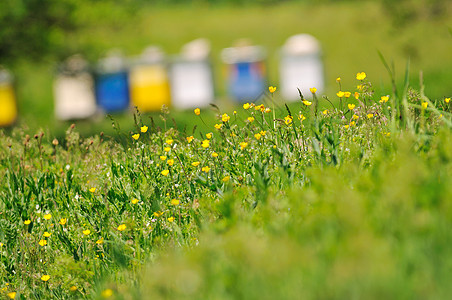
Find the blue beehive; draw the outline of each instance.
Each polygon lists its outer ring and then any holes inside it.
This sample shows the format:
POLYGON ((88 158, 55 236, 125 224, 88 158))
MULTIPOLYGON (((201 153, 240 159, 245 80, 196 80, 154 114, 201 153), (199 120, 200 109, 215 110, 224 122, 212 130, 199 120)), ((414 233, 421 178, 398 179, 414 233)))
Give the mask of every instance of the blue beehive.
POLYGON ((238 46, 240 47, 227 48, 222 51, 222 58, 227 66, 227 85, 228 91, 233 98, 240 102, 246 102, 256 100, 264 94, 266 87, 266 82, 265 53, 263 48, 259 46, 238 46))
POLYGON ((128 109, 130 100, 129 94, 128 73, 124 59, 120 55, 114 54, 115 55, 110 55, 99 62, 96 79, 96 99, 99 106, 106 112, 115 112, 128 109))

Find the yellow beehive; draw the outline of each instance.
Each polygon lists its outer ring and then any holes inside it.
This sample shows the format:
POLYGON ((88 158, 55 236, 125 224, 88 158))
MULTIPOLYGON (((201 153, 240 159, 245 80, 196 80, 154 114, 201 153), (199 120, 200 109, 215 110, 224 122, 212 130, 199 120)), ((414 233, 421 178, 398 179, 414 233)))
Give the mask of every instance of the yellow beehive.
POLYGON ((13 87, 10 82, 0 82, 0 127, 9 126, 13 124, 17 117, 17 110, 15 96, 13 87))
POLYGON ((138 107, 139 110, 143 112, 155 111, 159 111, 163 105, 170 106, 170 90, 167 70, 163 64, 150 64, 148 65, 139 65, 134 67, 130 72, 129 78, 130 84, 130 94, 133 105, 138 107))

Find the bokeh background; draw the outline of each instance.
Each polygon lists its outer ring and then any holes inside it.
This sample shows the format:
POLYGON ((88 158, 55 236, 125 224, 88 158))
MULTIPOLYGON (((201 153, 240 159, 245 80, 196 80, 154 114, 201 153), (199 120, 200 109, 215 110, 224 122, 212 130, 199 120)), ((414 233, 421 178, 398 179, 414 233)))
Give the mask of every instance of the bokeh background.
MULTIPOLYGON (((419 90, 419 72, 423 72, 426 95, 432 99, 449 97, 452 93, 452 2, 447 0, 369 0, 365 1, 305 0, 282 1, 270 0, 195 0, 191 1, 173 0, 91 0, 1 0, 0 5, 0 64, 6 67, 14 74, 19 117, 14 126, 20 126, 32 131, 43 129, 56 136, 62 135, 69 124, 55 120, 52 86, 59 62, 76 53, 82 53, 93 65, 111 49, 120 49, 125 56, 138 56, 148 45, 158 45, 169 55, 178 53, 184 44, 198 38, 205 38, 210 41, 216 86, 216 103, 221 110, 233 109, 235 104, 227 98, 224 69, 220 56, 221 50, 234 44, 237 39, 246 38, 267 49, 268 83, 277 87, 279 83, 278 67, 281 47, 289 36, 301 33, 311 34, 320 41, 325 71, 326 95, 334 95, 338 88, 335 79, 340 76, 342 80, 343 90, 356 88, 354 77, 357 72, 365 71, 377 92, 383 95, 391 92, 390 79, 378 54, 379 50, 395 68, 397 84, 403 84, 406 62, 410 60, 410 85, 419 90)), ((82 135, 90 135, 105 131, 112 132, 110 119, 104 116, 95 120, 77 122, 82 135)), ((175 121, 182 126, 191 123, 192 111, 171 111, 175 121)), ((114 116, 126 129, 133 124, 132 112, 126 112, 114 116)))

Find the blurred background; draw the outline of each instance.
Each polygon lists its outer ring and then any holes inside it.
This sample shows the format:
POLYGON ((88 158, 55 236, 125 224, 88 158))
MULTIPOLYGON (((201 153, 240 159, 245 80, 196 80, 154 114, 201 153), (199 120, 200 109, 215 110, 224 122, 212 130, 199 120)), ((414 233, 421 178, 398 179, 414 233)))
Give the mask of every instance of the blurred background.
MULTIPOLYGON (((208 62, 211 68, 214 90, 214 103, 223 111, 231 113, 244 99, 234 100, 230 85, 231 71, 224 49, 233 46, 259 45, 263 53, 261 57, 265 85, 281 86, 283 46, 291 36, 304 33, 313 36, 320 45, 318 56, 322 64, 324 86, 321 93, 333 97, 338 90, 336 78, 341 77, 342 90, 355 90, 357 83, 355 76, 357 72, 365 71, 378 96, 391 93, 390 79, 378 54, 379 50, 395 68, 397 84, 403 84, 406 62, 410 60, 410 84, 419 89, 419 72, 423 71, 426 95, 432 99, 451 97, 452 90, 452 2, 447 0, 369 0, 365 1, 305 0, 194 0, 190 1, 174 0, 45 0, 1 0, 0 5, 0 64, 12 75, 2 81, 10 81, 14 89, 18 112, 12 127, 21 126, 30 131, 43 129, 59 137, 73 121, 70 116, 58 118, 55 113, 58 105, 55 100, 57 77, 65 72, 63 62, 75 54, 81 54, 87 63, 77 66, 90 72, 103 70, 100 60, 113 53, 121 54, 130 66, 138 65, 139 57, 144 58, 143 53, 147 48, 148 60, 164 57, 163 61, 179 62, 184 45, 202 37, 209 47, 208 62), (158 47, 148 48, 151 44, 158 47)), ((112 132, 110 119, 103 113, 76 122, 83 136, 103 132, 112 132)), ((193 125, 193 109, 182 105, 173 109, 168 101, 175 122, 180 126, 193 125)), ((133 128, 132 109, 116 111, 112 108, 112 114, 126 130, 133 128)), ((215 112, 207 110, 206 122, 213 124, 215 112)), ((285 101, 278 88, 275 98, 281 103, 285 101)), ((149 109, 149 115, 159 122, 158 113, 149 109)), ((7 112, 0 100, 0 111, 7 112)), ((117 71, 121 69, 120 63, 114 64, 117 71)), ((143 76, 139 74, 134 77, 139 81, 143 76)), ((0 97, 5 97, 8 92, 4 90, 0 97)))

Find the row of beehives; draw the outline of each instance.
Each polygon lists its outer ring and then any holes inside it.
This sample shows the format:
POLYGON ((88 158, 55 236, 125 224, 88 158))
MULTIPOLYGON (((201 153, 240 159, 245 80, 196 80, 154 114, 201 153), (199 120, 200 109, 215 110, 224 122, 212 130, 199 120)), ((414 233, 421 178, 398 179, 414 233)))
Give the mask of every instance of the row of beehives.
MULTIPOLYGON (((206 106, 214 101, 215 95, 214 82, 210 60, 210 48, 207 40, 199 39, 185 45, 180 55, 168 62, 161 50, 155 47, 147 48, 139 58, 127 61, 118 54, 112 53, 100 61, 93 75, 84 59, 80 56, 73 56, 61 65, 54 84, 55 108, 55 116, 61 120, 88 118, 100 110, 107 112, 124 111, 135 105, 142 112, 158 111, 164 105, 182 109, 206 106)), ((298 87, 306 95, 310 88, 315 87, 320 91, 324 88, 323 67, 320 56, 320 46, 316 39, 306 33, 290 37, 282 48, 280 59, 280 80, 279 89, 282 99, 289 101, 298 99, 298 87)), ((226 66, 227 90, 231 98, 239 102, 250 102, 259 99, 267 90, 265 61, 266 57, 263 47, 251 45, 243 42, 233 47, 224 49, 221 54, 222 59, 226 66)))

